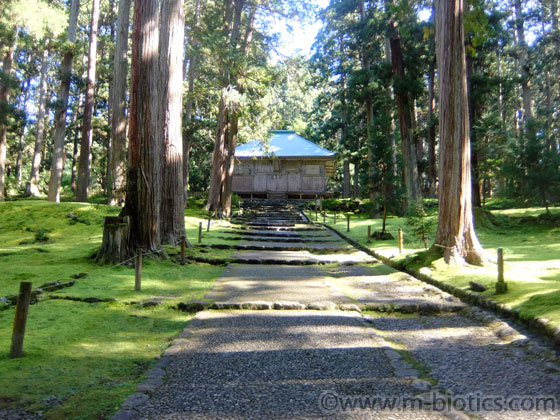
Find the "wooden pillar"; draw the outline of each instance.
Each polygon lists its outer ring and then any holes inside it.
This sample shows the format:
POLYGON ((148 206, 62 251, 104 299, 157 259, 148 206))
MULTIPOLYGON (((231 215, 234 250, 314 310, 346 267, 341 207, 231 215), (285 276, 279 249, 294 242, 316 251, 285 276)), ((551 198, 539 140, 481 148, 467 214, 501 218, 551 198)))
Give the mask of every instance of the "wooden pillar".
POLYGON ((32 282, 20 282, 20 288, 17 302, 13 328, 12 340, 9 357, 12 358, 18 358, 23 356, 23 345, 27 320, 29 308, 32 286, 32 282))
POLYGON ((186 240, 184 236, 181 240, 181 265, 185 265, 185 258, 186 244, 186 240))
POLYGON ((135 290, 140 292, 141 288, 142 266, 142 261, 143 257, 142 254, 142 250, 140 247, 137 251, 137 255, 135 265, 135 290))
POLYGON ((507 284, 504 279, 504 259, 503 248, 497 248, 497 264, 498 274, 496 286, 496 294, 502 294, 507 292, 507 284))

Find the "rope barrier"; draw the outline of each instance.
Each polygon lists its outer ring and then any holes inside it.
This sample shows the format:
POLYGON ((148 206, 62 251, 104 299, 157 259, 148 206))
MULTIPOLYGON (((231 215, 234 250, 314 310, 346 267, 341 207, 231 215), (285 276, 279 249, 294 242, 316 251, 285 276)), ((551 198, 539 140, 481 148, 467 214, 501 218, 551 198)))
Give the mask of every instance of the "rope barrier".
MULTIPOLYGON (((134 260, 138 257, 135 255, 134 256, 122 262, 113 265, 113 267, 124 265, 129 262, 134 260)), ((143 254, 143 256, 147 256, 157 254, 159 254, 165 250, 161 249, 159 250, 158 250, 143 254)), ((181 243, 183 239, 180 240, 174 244, 171 244, 171 246, 179 246, 181 243)))

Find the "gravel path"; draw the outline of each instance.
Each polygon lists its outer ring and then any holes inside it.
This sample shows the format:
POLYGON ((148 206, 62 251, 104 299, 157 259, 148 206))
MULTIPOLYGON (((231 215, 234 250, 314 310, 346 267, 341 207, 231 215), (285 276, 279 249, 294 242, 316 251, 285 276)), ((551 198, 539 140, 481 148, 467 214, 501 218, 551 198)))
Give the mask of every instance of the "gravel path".
MULTIPOLYGON (((388 316, 371 318, 370 322, 377 332, 408 351, 415 359, 429 369, 429 375, 438 381, 438 386, 446 390, 449 395, 482 395, 486 397, 511 398, 515 396, 537 397, 550 396, 560 402, 560 372, 548 372, 544 356, 547 346, 532 352, 515 342, 508 344, 495 335, 494 331, 481 323, 457 314, 446 315, 408 318, 401 318, 388 316)), ((498 412, 478 413, 478 418, 489 419, 547 419, 560 418, 560 412, 552 413, 545 410, 538 412, 498 412)))
MULTIPOLYGON (((410 379, 396 378, 384 349, 386 342, 362 321, 356 313, 299 311, 226 312, 203 312, 201 324, 188 339, 188 343, 167 368, 166 383, 156 391, 148 402, 140 407, 140 419, 305 419, 328 418, 411 418, 409 412, 397 413, 362 411, 341 412, 332 405, 332 395, 385 395, 414 394, 410 379)), ((437 413, 415 412, 414 418, 437 419, 446 418, 437 413)))
POLYGON ((228 266, 224 273, 211 292, 205 297, 219 302, 237 302, 242 303, 254 301, 273 301, 277 300, 292 301, 303 303, 309 303, 319 301, 332 301, 336 303, 345 303, 351 301, 335 289, 329 288, 326 283, 327 279, 323 272, 316 266, 301 266, 241 265, 233 264, 228 266))
MULTIPOLYGON (((277 307, 301 307, 318 302, 331 304, 308 306, 327 310, 277 310, 245 311, 217 310, 200 312, 168 349, 136 393, 127 399, 114 420, 145 419, 395 419, 547 419, 560 418, 560 410, 527 410, 530 404, 560 404, 560 356, 550 345, 480 310, 470 308, 448 294, 379 263, 364 253, 313 255, 306 251, 237 251, 235 257, 282 261, 337 261, 337 264, 303 266, 230 264, 207 297, 217 302, 241 303, 261 301, 288 303, 277 307), (349 308, 349 302, 414 313, 402 315, 361 314, 356 307, 349 312, 329 310, 337 306, 349 308), (391 410, 379 404, 402 406, 404 397, 417 408, 422 401, 422 409, 391 410), (453 401, 461 411, 442 411, 441 405, 453 401), (425 316, 427 306, 443 312, 437 316, 425 316), (505 403, 507 410, 497 408, 505 403)), ((242 228, 249 238, 262 237, 258 244, 274 243, 274 235, 286 239, 292 237, 337 239, 323 229, 282 231, 285 226, 242 228)), ((258 214, 258 206, 250 210, 258 214)))

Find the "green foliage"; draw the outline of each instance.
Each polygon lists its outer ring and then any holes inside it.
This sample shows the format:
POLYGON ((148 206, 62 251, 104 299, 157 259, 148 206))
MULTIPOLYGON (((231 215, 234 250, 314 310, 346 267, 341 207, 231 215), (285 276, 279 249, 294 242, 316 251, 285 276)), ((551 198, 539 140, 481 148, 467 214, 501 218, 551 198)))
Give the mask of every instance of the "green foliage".
POLYGON ((48 230, 41 228, 39 228, 35 233, 35 243, 42 243, 49 242, 50 239, 48 235, 48 230))
POLYGON ((412 234, 424 244, 425 249, 427 249, 430 238, 429 236, 432 232, 435 224, 435 220, 433 217, 429 217, 422 204, 423 203, 415 203, 408 208, 406 223, 411 228, 412 234))
MULTIPOLYGON (((336 199, 333 198, 329 199, 323 199, 323 208, 330 211, 349 212, 354 212, 359 209, 360 203, 358 200, 350 199, 336 199)), ((314 202, 311 202, 311 205, 314 206, 314 202)))

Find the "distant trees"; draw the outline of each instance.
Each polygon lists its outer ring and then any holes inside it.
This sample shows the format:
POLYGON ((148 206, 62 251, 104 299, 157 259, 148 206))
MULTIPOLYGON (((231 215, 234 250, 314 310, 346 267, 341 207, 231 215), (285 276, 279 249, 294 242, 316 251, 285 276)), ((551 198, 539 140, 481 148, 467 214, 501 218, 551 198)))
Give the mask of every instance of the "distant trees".
POLYGON ((70 14, 67 33, 67 39, 70 45, 66 45, 66 48, 60 68, 59 78, 60 82, 55 111, 54 124, 54 130, 55 130, 52 148, 52 152, 51 171, 48 192, 48 201, 60 202, 60 190, 61 186, 65 160, 64 145, 65 147, 66 120, 70 90, 72 67, 72 62, 74 55, 72 44, 76 42, 77 25, 80 6, 80 0, 72 0, 70 8, 70 14))
POLYGON ((131 0, 120 0, 118 6, 118 15, 116 27, 116 36, 114 58, 114 65, 112 81, 113 85, 111 136, 107 185, 110 204, 117 205, 124 202, 126 183, 126 138, 127 118, 126 114, 127 104, 128 48, 130 16, 131 0))
POLYGON ((87 70, 85 99, 79 160, 78 169, 78 175, 76 193, 76 200, 82 202, 87 202, 91 179, 91 158, 92 136, 92 123, 94 104, 94 95, 96 83, 97 51, 97 37, 100 7, 100 0, 93 0, 92 4, 91 21, 90 26, 88 59, 87 70))

